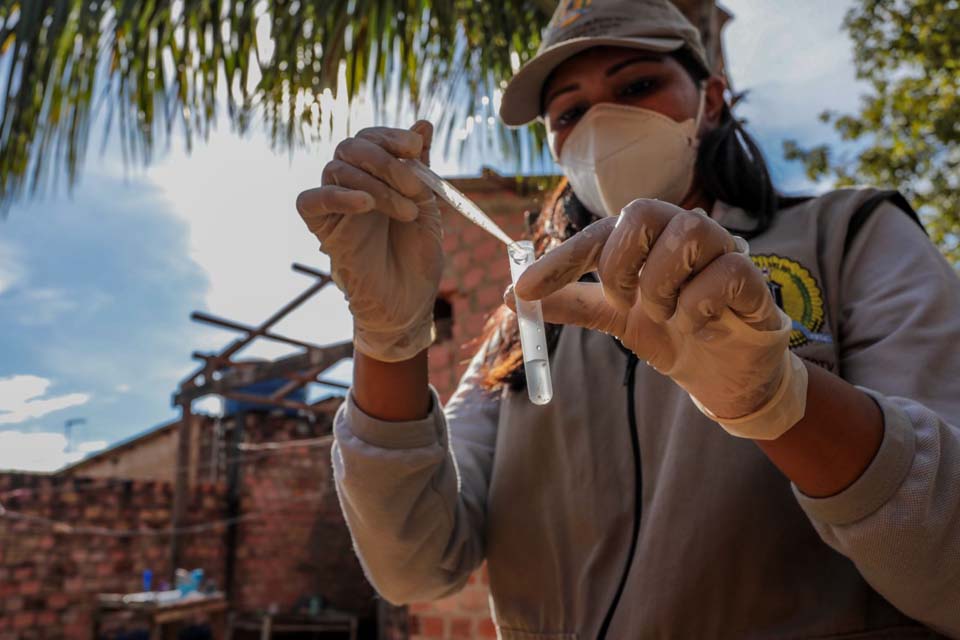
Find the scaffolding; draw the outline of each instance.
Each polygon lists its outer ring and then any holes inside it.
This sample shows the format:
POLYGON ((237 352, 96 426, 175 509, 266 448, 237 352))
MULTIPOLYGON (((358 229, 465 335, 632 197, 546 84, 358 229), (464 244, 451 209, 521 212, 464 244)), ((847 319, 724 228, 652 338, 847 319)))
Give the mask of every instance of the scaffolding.
MULTIPOLYGON (((314 278, 315 282, 257 326, 250 326, 202 312, 194 312, 190 319, 242 334, 216 354, 193 352, 193 358, 202 361, 201 365, 181 381, 172 397, 172 403, 182 411, 179 425, 170 554, 171 558, 171 582, 181 554, 179 529, 185 518, 189 487, 196 481, 195 423, 192 408, 193 401, 211 395, 239 402, 295 410, 312 417, 329 410, 323 400, 312 404, 287 398, 310 383, 346 389, 348 385, 321 377, 332 366, 353 355, 352 341, 346 341, 324 346, 279 334, 272 330, 275 325, 333 281, 330 275, 295 262, 291 268, 297 272, 314 278), (242 362, 233 358, 258 338, 300 348, 299 353, 267 362, 242 362), (268 394, 251 393, 249 387, 263 381, 284 379, 286 383, 268 394)), ((228 494, 227 499, 228 520, 239 515, 239 464, 233 463, 227 467, 228 494)), ((241 412, 231 438, 229 460, 237 460, 242 443, 244 418, 241 412)), ((231 585, 233 552, 236 542, 236 527, 231 525, 227 532, 227 587, 231 585)))

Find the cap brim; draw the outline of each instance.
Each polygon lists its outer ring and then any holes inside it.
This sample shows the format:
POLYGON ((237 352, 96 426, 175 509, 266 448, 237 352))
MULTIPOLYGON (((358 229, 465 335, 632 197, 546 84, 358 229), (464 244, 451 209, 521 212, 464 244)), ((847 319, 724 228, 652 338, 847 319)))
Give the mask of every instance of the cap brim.
POLYGON ((540 100, 544 84, 556 67, 569 58, 582 51, 599 46, 613 46, 665 53, 681 49, 685 43, 679 38, 635 37, 582 37, 563 41, 543 51, 516 72, 504 91, 500 108, 500 116, 504 123, 513 127, 521 126, 530 122, 540 115, 540 100))

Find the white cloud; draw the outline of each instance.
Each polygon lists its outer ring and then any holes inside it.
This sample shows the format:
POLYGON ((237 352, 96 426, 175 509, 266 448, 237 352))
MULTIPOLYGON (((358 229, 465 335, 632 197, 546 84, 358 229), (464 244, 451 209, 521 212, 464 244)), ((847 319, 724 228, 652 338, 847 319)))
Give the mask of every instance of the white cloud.
POLYGON ((201 413, 214 416, 223 416, 223 399, 217 396, 208 396, 196 401, 192 403, 192 410, 196 413, 201 413))
POLYGON ((853 44, 842 28, 843 17, 853 4, 853 0, 810 0, 794 3, 772 3, 767 0, 724 0, 723 4, 735 15, 727 27, 724 41, 729 71, 735 90, 750 89, 748 99, 737 112, 749 119, 750 127, 758 131, 790 132, 794 136, 826 136, 830 128, 818 122, 817 115, 825 109, 845 111, 855 109, 865 86, 856 79, 853 61, 853 44))
MULTIPOLYGON (((297 262, 325 271, 330 264, 319 251, 317 240, 307 231, 294 206, 298 192, 319 184, 320 172, 327 159, 323 151, 309 156, 300 152, 294 158, 269 152, 269 141, 259 133, 243 140, 231 134, 216 134, 208 145, 197 147, 188 158, 177 153, 151 171, 150 176, 164 191, 172 211, 189 225, 191 257, 206 273, 209 283, 204 305, 211 313, 246 324, 256 325, 316 281, 312 278, 291 271, 290 263, 297 262)), ((320 344, 350 339, 352 323, 341 293, 331 284, 274 329, 278 333, 320 344)), ((244 350, 241 356, 274 358, 292 351, 290 347, 258 340, 256 347, 244 350)), ((209 344, 195 346, 210 349, 220 348, 238 334, 228 331, 211 331, 209 344)))
POLYGON ((0 295, 11 289, 23 279, 24 275, 24 269, 19 258, 16 254, 14 247, 8 244, 0 242, 0 295))
POLYGON ((43 472, 54 471, 68 464, 78 461, 88 454, 101 449, 108 444, 104 441, 92 441, 80 443, 75 451, 67 452, 67 443, 63 434, 50 432, 31 433, 16 431, 0 431, 0 469, 43 472))
POLYGON ((115 390, 116 392, 121 393, 125 393, 129 392, 131 388, 129 384, 122 383, 117 385, 116 384, 115 390))
MULTIPOLYGON (((371 104, 360 101, 349 107, 346 101, 346 76, 342 68, 337 100, 328 90, 322 97, 321 129, 329 133, 323 142, 312 142, 309 149, 286 153, 272 152, 269 136, 261 130, 241 138, 224 122, 205 144, 195 146, 189 156, 180 145, 149 170, 147 177, 161 189, 171 210, 189 226, 190 258, 204 269, 209 281, 205 305, 211 313, 252 325, 263 320, 313 283, 314 279, 290 271, 290 264, 296 261, 324 271, 330 267, 327 258, 319 252, 318 242, 307 230, 295 208, 296 196, 303 190, 319 186, 322 168, 332 157, 335 145, 350 133, 368 126, 389 124, 377 121, 371 104)), ((331 284, 274 328, 275 332, 323 345, 352 337, 352 321, 341 293, 331 284)), ((298 349, 258 339, 254 347, 243 350, 242 357, 276 358, 298 349)), ((435 158, 434 166, 440 173, 456 173, 459 166, 455 159, 435 158)), ((237 334, 216 331, 205 348, 220 348, 237 334)), ((415 122, 415 115, 406 107, 390 110, 398 122, 415 122)))
POLYGON ((76 294, 62 288, 52 287, 41 287, 23 290, 20 296, 23 304, 23 309, 18 318, 21 324, 28 326, 39 326, 53 324, 68 314, 82 313, 88 315, 96 312, 107 304, 112 301, 112 297, 107 293, 100 291, 84 291, 82 303, 77 298, 76 294))
POLYGON ((74 393, 44 398, 51 383, 48 379, 31 375, 15 375, 10 377, 0 378, 0 424, 13 424, 22 422, 70 407, 82 405, 88 402, 91 397, 87 393, 74 393))
POLYGON ((97 440, 95 441, 89 441, 80 443, 76 448, 77 452, 84 454, 94 453, 108 447, 108 442, 104 440, 97 440))

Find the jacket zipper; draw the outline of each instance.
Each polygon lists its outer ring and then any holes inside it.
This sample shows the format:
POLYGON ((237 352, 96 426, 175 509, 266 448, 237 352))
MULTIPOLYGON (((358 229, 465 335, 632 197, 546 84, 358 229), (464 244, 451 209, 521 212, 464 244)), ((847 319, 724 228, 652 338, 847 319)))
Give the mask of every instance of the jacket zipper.
POLYGON ((612 620, 623 594, 635 554, 638 540, 642 505, 642 477, 639 439, 636 421, 635 396, 635 383, 638 360, 637 356, 626 348, 617 339, 616 343, 627 355, 627 362, 623 383, 626 388, 628 421, 635 474, 635 493, 633 526, 630 546, 625 566, 620 579, 617 590, 605 616, 598 635, 598 640, 604 640, 607 636, 612 620))

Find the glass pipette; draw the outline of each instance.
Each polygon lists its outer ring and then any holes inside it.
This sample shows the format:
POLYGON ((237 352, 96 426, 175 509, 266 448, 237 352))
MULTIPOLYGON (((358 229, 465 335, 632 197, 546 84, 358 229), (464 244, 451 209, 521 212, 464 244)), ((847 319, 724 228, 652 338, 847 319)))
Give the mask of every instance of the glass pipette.
POLYGON ((404 160, 425 185, 447 202, 460 213, 475 224, 479 226, 508 246, 513 244, 513 240, 473 202, 462 193, 418 160, 404 160))

